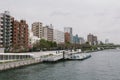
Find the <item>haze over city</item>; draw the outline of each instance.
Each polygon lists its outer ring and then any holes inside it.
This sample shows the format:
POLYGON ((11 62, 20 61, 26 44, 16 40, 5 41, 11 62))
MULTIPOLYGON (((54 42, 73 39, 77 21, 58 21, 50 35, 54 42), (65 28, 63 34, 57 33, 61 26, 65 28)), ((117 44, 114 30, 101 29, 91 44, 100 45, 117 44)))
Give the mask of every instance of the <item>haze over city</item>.
POLYGON ((120 26, 120 4, 119 6, 120 2, 119 0, 0 0, 0 12, 6 11, 4 10, 10 11, 11 14, 17 18, 15 19, 25 19, 28 23, 31 28, 31 24, 36 21, 39 21, 46 25, 47 24, 53 24, 54 28, 62 30, 65 28, 63 27, 72 27, 73 29, 73 33, 75 34, 79 34, 79 36, 87 38, 85 37, 90 33, 94 34, 94 35, 98 36, 98 39, 104 41, 105 39, 109 39, 110 41, 111 42, 120 44, 120 39, 119 35, 120 31, 119 32, 120 26))

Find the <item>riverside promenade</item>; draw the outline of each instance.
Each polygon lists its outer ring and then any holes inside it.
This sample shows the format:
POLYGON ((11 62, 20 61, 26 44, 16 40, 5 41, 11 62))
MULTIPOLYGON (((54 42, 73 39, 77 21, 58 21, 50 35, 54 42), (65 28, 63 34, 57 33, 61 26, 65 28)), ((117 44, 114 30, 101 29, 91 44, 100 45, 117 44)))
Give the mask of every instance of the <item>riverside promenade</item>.
MULTIPOLYGON (((56 54, 56 51, 46 51, 42 52, 35 52, 27 53, 28 54, 26 55, 31 55, 32 53, 32 57, 28 57, 22 58, 21 56, 21 59, 18 57, 18 60, 17 57, 14 59, 10 59, 9 57, 7 61, 5 60, 8 58, 3 59, 2 61, 1 59, 0 67, 0 71, 11 69, 12 69, 24 66, 35 64, 40 63, 47 60, 48 62, 48 60, 57 61, 59 59, 63 58, 62 57, 62 53, 56 54), (57 56, 57 59, 56 58, 57 56), (58 58, 59 57, 61 58, 58 58)), ((19 57, 21 55, 23 54, 26 54, 26 53, 22 53, 20 55, 19 53, 19 57)), ((8 54, 11 55, 12 54, 13 57, 13 53, 12 53, 8 54)), ((4 55, 5 57, 7 53, 5 53, 4 55)), ((15 54, 18 56, 17 53, 15 54)), ((2 54, 1 56, 3 56, 2 54)))
MULTIPOLYGON (((36 52, 26 53, 28 54, 23 55, 25 53, 21 53, 21 55, 20 54, 18 56, 16 53, 16 56, 15 54, 13 55, 12 53, 8 54, 6 53, 5 52, 4 57, 1 61, 0 66, 0 71, 11 69, 12 69, 24 66, 35 64, 43 62, 55 62, 64 58, 66 56, 63 54, 63 50, 59 51, 50 51, 36 52), (16 59, 10 58, 11 55, 13 57, 15 55, 16 57, 14 57, 16 59), (31 56, 32 57, 29 56, 30 54, 31 56), (21 56, 21 58, 19 57, 21 56), (7 62, 6 60, 7 58, 7 62), (28 55, 28 58, 27 56, 28 55)), ((3 54, 1 55, 2 57, 0 57, 1 59, 3 56, 3 54)), ((66 54, 68 54, 67 52, 66 54)))
POLYGON ((12 69, 24 66, 35 64, 42 62, 40 59, 31 59, 27 60, 24 60, 12 62, 2 63, 0 65, 0 71, 11 69, 12 69))

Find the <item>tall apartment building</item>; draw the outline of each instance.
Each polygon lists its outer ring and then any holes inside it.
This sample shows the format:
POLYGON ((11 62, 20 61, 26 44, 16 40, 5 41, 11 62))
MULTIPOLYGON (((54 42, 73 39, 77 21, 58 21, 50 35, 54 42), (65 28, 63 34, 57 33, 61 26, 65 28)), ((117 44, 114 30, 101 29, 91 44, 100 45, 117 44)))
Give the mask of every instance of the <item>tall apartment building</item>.
POLYGON ((64 36, 64 32, 58 30, 54 30, 53 35, 54 40, 57 44, 64 43, 65 39, 64 36))
POLYGON ((29 36, 28 31, 28 25, 25 20, 20 20, 20 22, 16 20, 14 21, 13 22, 13 47, 16 48, 20 48, 25 49, 23 48, 28 48, 28 34, 29 36))
POLYGON ((9 12, 8 11, 4 11, 6 12, 0 14, 0 47, 3 47, 7 49, 7 50, 11 48, 10 47, 12 46, 12 22, 11 18, 12 18, 9 12))
POLYGON ((53 41, 53 29, 52 25, 48 26, 45 26, 43 29, 43 37, 44 39, 49 41, 53 41))
POLYGON ((34 22, 32 25, 32 29, 33 35, 39 37, 37 38, 42 38, 43 36, 43 26, 41 22, 34 22))
POLYGON ((64 33, 69 33, 70 35, 70 43, 73 43, 73 32, 71 27, 65 27, 64 29, 64 33))
POLYGON ((87 37, 87 39, 90 45, 97 45, 98 41, 97 40, 97 36, 95 36, 91 34, 90 33, 87 37))

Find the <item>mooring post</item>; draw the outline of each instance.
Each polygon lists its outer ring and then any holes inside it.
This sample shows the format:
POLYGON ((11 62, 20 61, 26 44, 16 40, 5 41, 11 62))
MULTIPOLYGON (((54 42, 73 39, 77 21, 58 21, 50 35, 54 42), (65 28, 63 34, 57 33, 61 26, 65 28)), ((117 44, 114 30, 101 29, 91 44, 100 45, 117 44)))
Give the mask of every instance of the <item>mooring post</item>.
POLYGON ((63 51, 63 59, 65 59, 65 51, 63 51))

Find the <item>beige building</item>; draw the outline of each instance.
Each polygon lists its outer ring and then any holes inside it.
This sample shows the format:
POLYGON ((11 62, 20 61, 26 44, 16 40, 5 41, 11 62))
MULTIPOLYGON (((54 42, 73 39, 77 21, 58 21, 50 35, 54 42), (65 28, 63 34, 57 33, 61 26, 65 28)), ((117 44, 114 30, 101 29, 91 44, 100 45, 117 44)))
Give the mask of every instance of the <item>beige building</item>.
POLYGON ((39 37, 37 38, 42 38, 43 36, 43 24, 40 22, 34 22, 32 25, 32 29, 33 35, 39 37))
POLYGON ((43 29, 43 37, 44 39, 49 41, 53 41, 53 29, 52 25, 48 26, 45 26, 43 29))

